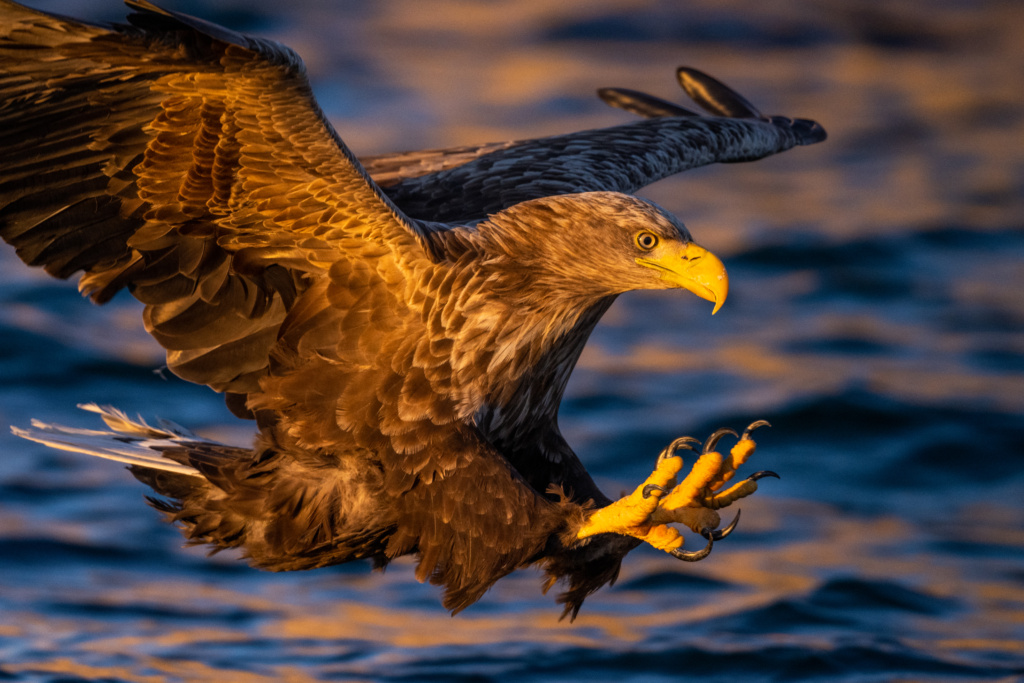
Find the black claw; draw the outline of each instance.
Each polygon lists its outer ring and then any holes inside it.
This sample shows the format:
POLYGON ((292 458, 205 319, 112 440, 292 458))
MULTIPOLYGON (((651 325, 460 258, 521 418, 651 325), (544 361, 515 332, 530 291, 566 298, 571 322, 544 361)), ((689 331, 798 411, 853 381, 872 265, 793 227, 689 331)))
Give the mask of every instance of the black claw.
POLYGON ((655 490, 661 491, 663 494, 669 492, 669 489, 658 485, 652 484, 647 484, 642 490, 642 497, 645 499, 649 498, 652 492, 655 490))
POLYGON ((684 436, 676 439, 670 444, 669 449, 673 451, 683 448, 690 450, 695 450, 692 446, 701 444, 699 440, 693 437, 688 436, 684 436))
POLYGON ((723 529, 713 531, 713 532, 706 529, 702 530, 701 535, 710 540, 719 541, 731 534, 736 527, 740 518, 741 510, 737 510, 737 514, 729 525, 723 529))
POLYGON ((670 554, 680 560, 688 562, 695 562, 706 558, 711 552, 714 541, 711 535, 711 530, 705 529, 701 532, 703 536, 707 532, 706 538, 708 539, 708 543, 702 550, 696 551, 673 550, 669 551, 670 554))
POLYGON ((764 426, 771 427, 771 424, 766 420, 757 420, 749 425, 744 431, 741 438, 745 440, 750 438, 750 434, 755 430, 759 428, 764 426))
POLYGON ((754 481, 767 477, 771 477, 781 479, 780 475, 779 475, 773 471, 769 471, 759 471, 754 473, 747 477, 747 479, 754 481))
POLYGON ((696 452, 694 445, 699 445, 700 441, 692 437, 686 436, 676 439, 659 454, 658 463, 671 457, 675 457, 675 452, 682 448, 696 452))
POLYGON ((722 437, 728 434, 738 438, 739 436, 734 430, 727 428, 721 428, 710 435, 705 442, 702 451, 702 455, 713 451, 722 437))

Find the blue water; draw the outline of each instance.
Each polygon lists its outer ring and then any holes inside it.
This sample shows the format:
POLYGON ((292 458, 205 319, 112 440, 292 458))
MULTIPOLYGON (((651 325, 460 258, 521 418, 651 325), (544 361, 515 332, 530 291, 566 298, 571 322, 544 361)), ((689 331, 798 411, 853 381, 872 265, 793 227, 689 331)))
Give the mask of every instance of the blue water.
MULTIPOLYGON (((303 54, 325 109, 358 154, 550 134, 628 120, 592 98, 595 87, 617 84, 675 98, 672 71, 685 62, 717 75, 772 112, 817 118, 830 130, 829 142, 759 162, 702 169, 656 185, 647 193, 682 218, 700 242, 722 256, 731 274, 730 299, 716 317, 696 298, 640 292, 621 298, 598 328, 573 377, 561 416, 563 431, 608 493, 631 488, 648 473, 656 453, 673 437, 769 419, 750 467, 781 473, 744 502, 741 527, 704 562, 686 566, 645 547, 627 556, 619 583, 589 599, 575 624, 564 623, 530 570, 503 580, 477 604, 452 619, 441 609, 436 588, 417 584, 406 561, 379 575, 362 563, 292 575, 257 572, 232 557, 181 547, 180 537, 143 503, 146 490, 117 465, 0 435, 0 681, 843 681, 1024 681, 1024 107, 1018 93, 1024 61, 1024 8, 1013 3, 967 2, 771 5, 742 0, 727 3, 513 2, 413 4, 402 1, 323 4, 297 0, 284 9, 273 3, 166 3, 213 20, 283 40, 303 54)), ((100 309, 80 300, 73 286, 27 270, 6 246, 0 250, 0 424, 26 425, 31 419, 95 427, 74 404, 91 400, 174 420, 217 438, 245 443, 248 427, 229 416, 218 396, 161 372, 161 352, 142 330, 137 304, 125 296, 100 309)), ((66 14, 112 19, 121 15, 117 3, 65 1, 36 4, 66 14)))

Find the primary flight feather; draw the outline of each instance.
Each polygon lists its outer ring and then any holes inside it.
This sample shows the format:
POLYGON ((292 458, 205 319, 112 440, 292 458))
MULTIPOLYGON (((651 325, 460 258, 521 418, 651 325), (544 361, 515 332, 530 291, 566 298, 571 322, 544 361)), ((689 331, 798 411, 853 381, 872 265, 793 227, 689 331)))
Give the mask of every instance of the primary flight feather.
POLYGON ((614 503, 599 490, 558 430, 557 410, 569 376, 589 334, 617 295, 630 290, 682 288, 721 307, 729 286, 721 261, 696 244, 675 216, 631 194, 648 183, 697 165, 754 159, 825 138, 814 121, 763 116, 740 96, 697 70, 680 69, 682 87, 714 116, 701 116, 639 92, 602 90, 606 101, 649 118, 631 124, 540 139, 380 156, 357 162, 318 108, 299 58, 288 48, 135 0, 126 25, 89 24, 0 0, 0 234, 25 262, 64 278, 81 271, 80 289, 101 304, 124 287, 143 303, 146 328, 167 351, 167 366, 177 375, 225 393, 233 413, 256 421, 258 436, 250 449, 212 443, 169 423, 152 426, 94 405, 113 432, 40 425, 15 432, 53 446, 120 460, 163 498, 153 500, 192 542, 241 550, 255 566, 275 570, 306 569, 368 557, 380 566, 405 553, 418 557, 417 577, 445 586, 444 606, 456 612, 477 600, 497 579, 520 567, 539 563, 551 584, 563 580, 565 613, 575 616, 587 595, 615 578, 624 555, 644 540, 684 560, 700 559, 733 528, 720 529, 717 510, 754 491, 760 473, 724 488, 755 447, 748 429, 726 457, 715 450, 721 432, 707 441, 692 472, 680 482, 676 449, 694 445, 679 439, 662 453, 654 473, 632 494, 614 503), (704 550, 685 551, 678 523, 707 537, 704 550))

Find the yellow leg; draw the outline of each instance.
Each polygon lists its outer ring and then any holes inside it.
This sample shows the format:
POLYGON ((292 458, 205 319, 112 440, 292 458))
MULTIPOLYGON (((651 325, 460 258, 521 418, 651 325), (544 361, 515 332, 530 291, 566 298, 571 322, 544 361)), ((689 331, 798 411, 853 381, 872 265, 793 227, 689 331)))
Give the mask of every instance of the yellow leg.
POLYGON ((680 458, 660 457, 655 470, 633 493, 611 504, 592 513, 577 534, 577 538, 582 539, 601 533, 622 533, 636 536, 631 531, 641 532, 637 527, 650 526, 648 519, 657 506, 660 498, 664 492, 675 485, 677 475, 683 464, 680 458))
POLYGON ((717 511, 757 491, 757 479, 767 476, 779 476, 772 472, 758 472, 726 490, 721 490, 734 476, 737 468, 743 465, 756 449, 756 444, 750 437, 751 431, 768 423, 760 420, 748 426, 741 436, 727 429, 717 431, 705 442, 701 453, 688 475, 677 485, 677 476, 684 463, 675 453, 680 448, 694 450, 692 445, 700 442, 689 437, 678 438, 661 453, 653 473, 629 495, 604 508, 594 511, 580 529, 576 538, 583 539, 602 533, 619 533, 640 539, 683 560, 694 561, 708 556, 714 542, 726 537, 734 528, 739 516, 725 529, 717 530, 722 521, 717 511), (702 550, 690 552, 681 550, 685 539, 671 524, 684 525, 708 539, 707 546, 702 550), (726 434, 740 437, 725 458, 715 449, 719 440, 726 434))
POLYGON ((691 437, 683 437, 676 440, 660 453, 654 472, 629 495, 604 508, 594 511, 578 532, 577 538, 582 539, 601 533, 617 533, 634 537, 685 561, 696 561, 709 555, 712 545, 711 539, 703 550, 691 552, 681 550, 685 539, 676 528, 653 521, 652 514, 658 509, 659 501, 665 493, 676 488, 676 477, 683 465, 682 459, 674 454, 680 448, 692 449, 690 444, 699 442, 691 437))

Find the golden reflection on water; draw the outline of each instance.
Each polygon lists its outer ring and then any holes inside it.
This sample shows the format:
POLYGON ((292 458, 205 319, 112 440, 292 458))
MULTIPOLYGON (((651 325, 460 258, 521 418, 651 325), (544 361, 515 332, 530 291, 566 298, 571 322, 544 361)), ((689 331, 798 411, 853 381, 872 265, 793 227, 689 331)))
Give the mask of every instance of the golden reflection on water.
POLYGON ((772 401, 777 404, 797 396, 816 393, 835 394, 852 385, 861 386, 877 393, 897 397, 912 403, 957 404, 962 402, 1009 413, 1024 413, 1024 375, 1012 372, 996 373, 980 373, 974 369, 935 364, 926 359, 916 363, 896 358, 873 358, 869 362, 857 357, 825 357, 819 354, 786 353, 746 341, 723 342, 719 347, 702 351, 685 351, 657 346, 639 345, 631 348, 627 354, 611 354, 594 344, 586 347, 577 367, 614 375, 642 372, 720 371, 742 376, 751 383, 750 393, 770 388, 772 401))
MULTIPOLYGON (((623 86, 681 101, 672 73, 679 64, 692 64, 724 79, 769 111, 816 118, 830 131, 828 143, 759 162, 695 171, 650 187, 646 194, 680 216, 703 245, 727 257, 800 229, 839 243, 953 226, 982 233, 1019 228, 1024 209, 1020 188, 1024 127, 1019 78, 1024 71, 1024 3, 988 3, 981 12, 953 3, 887 3, 885 10, 940 38, 938 49, 887 49, 857 39, 858 15, 872 4, 695 0, 687 5, 687 16, 714 10, 785 28, 811 18, 840 37, 810 48, 657 41, 545 41, 550 27, 616 10, 648 17, 665 8, 636 0, 501 0, 485 3, 451 0, 430 5, 402 0, 376 3, 350 17, 335 3, 300 3, 270 31, 304 56, 316 86, 329 87, 363 77, 392 95, 340 114, 324 101, 338 131, 360 153, 485 142, 552 134, 629 121, 629 116, 590 102, 596 86, 623 86), (339 71, 339 64, 356 64, 350 75, 339 71), (546 106, 561 96, 569 107, 546 106)), ((712 649, 790 643, 824 652, 837 647, 832 635, 780 624, 746 636, 750 645, 716 644, 716 622, 787 601, 799 604, 830 579, 846 577, 895 583, 962 606, 950 615, 906 618, 914 627, 900 637, 920 650, 954 658, 967 651, 1020 660, 1024 604, 1019 555, 1024 545, 1024 512, 1002 499, 967 506, 949 488, 928 496, 949 507, 947 516, 907 519, 887 507, 904 494, 896 481, 880 492, 864 492, 879 508, 857 514, 819 502, 759 497, 744 503, 743 532, 764 539, 752 546, 722 544, 707 562, 682 566, 656 551, 637 550, 626 559, 619 586, 591 598, 575 624, 558 621, 553 599, 539 600, 537 573, 525 572, 504 580, 477 606, 452 619, 433 601, 421 608, 403 607, 396 587, 413 579, 405 564, 382 575, 337 576, 356 597, 324 602, 317 593, 327 582, 324 573, 310 573, 308 594, 296 599, 293 584, 258 583, 260 594, 207 585, 202 574, 167 583, 136 571, 86 590, 49 585, 4 585, 4 592, 36 598, 41 611, 0 614, 0 637, 26 643, 0 672, 44 672, 135 681, 295 681, 365 679, 381 668, 452 648, 501 650, 512 642, 630 652, 657 637, 667 647, 693 642, 712 649), (256 618, 208 626, 134 613, 134 607, 250 610, 256 618), (123 616, 53 615, 45 610, 54 603, 126 609, 123 616), (631 578, 679 573, 679 591, 627 587, 631 578), (232 667, 190 653, 206 646, 245 647, 232 667), (248 663, 247 656, 265 648, 277 654, 270 663, 248 663), (694 576, 725 582, 706 591, 685 582, 694 576), (977 546, 1006 550, 1006 556, 988 557, 977 546)), ((721 373, 741 378, 748 388, 727 409, 763 411, 805 396, 836 396, 852 385, 919 405, 968 405, 1024 415, 1024 374, 970 368, 961 357, 990 343, 1020 354, 1024 337, 1004 333, 978 334, 967 321, 936 332, 935 324, 907 319, 881 305, 870 315, 817 310, 806 320, 789 309, 822 286, 818 273, 775 269, 770 314, 754 332, 714 332, 714 344, 685 347, 665 339, 636 339, 624 349, 592 342, 579 360, 580 381, 620 383, 639 373, 721 373), (801 324, 812 339, 855 337, 896 351, 865 358, 792 350, 786 343, 801 324)), ((143 333, 137 307, 83 309, 72 326, 32 303, 4 303, 0 318, 5 325, 149 367, 163 363, 158 348, 143 333)), ((994 310, 1008 320, 1024 319, 1024 267, 1009 258, 997 263, 963 263, 941 287, 963 309, 994 310)), ((47 516, 45 538, 87 544, 92 537, 88 518, 61 523, 47 516)), ((39 521, 0 511, 5 539, 41 534, 39 521)), ((40 277, 17 264, 9 249, 0 252, 3 282, 21 284, 40 277)), ((631 327, 644 312, 626 303, 611 310, 604 325, 631 327)), ((977 452, 965 453, 965 470, 979 457, 1012 459, 1020 453, 987 453, 981 443, 977 452)), ((159 414, 159 406, 124 406, 159 414)), ((830 458, 828 442, 813 457, 830 458)))
MULTIPOLYGON (((199 586, 192 582, 153 583, 106 589, 95 599, 105 604, 175 609, 185 606, 230 606, 263 614, 255 626, 184 627, 138 618, 138 636, 104 636, 105 621, 87 618, 46 618, 33 614, 20 615, 0 631, 5 637, 41 639, 79 652, 77 657, 20 660, 9 671, 53 671, 89 677, 120 677, 132 681, 223 680, 224 670, 180 656, 194 646, 244 644, 250 641, 271 642, 300 658, 334 652, 353 656, 326 668, 354 676, 369 675, 386 664, 413 661, 431 651, 481 646, 503 649, 519 643, 544 643, 550 647, 574 647, 626 651, 670 630, 679 638, 702 642, 716 619, 748 613, 786 600, 799 602, 830 577, 851 577, 900 584, 921 594, 964 604, 954 618, 932 619, 922 614, 910 640, 923 651, 984 651, 1015 655, 1023 648, 1012 635, 1024 620, 1024 586, 1003 572, 984 569, 979 573, 970 558, 936 560, 935 554, 907 552, 903 549, 923 532, 903 519, 884 515, 862 518, 847 517, 828 505, 762 498, 745 505, 744 525, 748 534, 770 533, 787 527, 803 529, 806 537, 784 543, 768 543, 754 550, 722 546, 714 560, 684 567, 656 552, 635 552, 627 559, 622 579, 664 572, 683 574, 722 581, 724 588, 684 606, 658 606, 659 593, 614 588, 588 604, 575 624, 558 621, 552 607, 500 611, 498 615, 478 614, 473 608, 454 618, 435 608, 410 609, 372 604, 374 583, 387 585, 392 577, 376 575, 366 581, 367 599, 296 605, 273 594, 259 595, 199 586), (107 662, 125 653, 134 653, 132 668, 89 664, 91 658, 107 662)), ((1022 546, 1020 510, 985 509, 986 533, 979 537, 969 512, 962 536, 976 540, 1022 546)), ((271 674, 236 668, 230 672, 230 681, 313 680, 300 666, 276 665, 271 674)), ((786 633, 782 623, 783 632, 750 638, 829 649, 834 646, 814 632, 786 633)), ((520 580, 514 590, 498 589, 483 600, 515 603, 517 591, 536 588, 520 580)))

